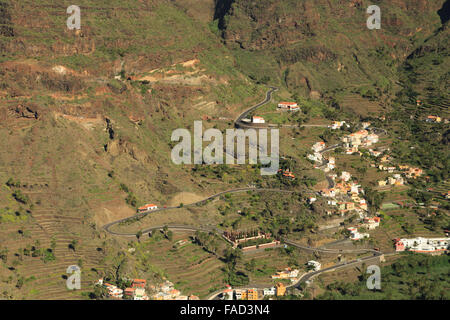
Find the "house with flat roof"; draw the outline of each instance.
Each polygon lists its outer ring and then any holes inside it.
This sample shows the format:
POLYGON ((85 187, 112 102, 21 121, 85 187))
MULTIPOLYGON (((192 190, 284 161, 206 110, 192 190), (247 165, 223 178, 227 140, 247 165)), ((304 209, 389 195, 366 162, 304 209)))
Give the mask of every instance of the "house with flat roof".
POLYGON ((276 295, 279 296, 284 296, 286 291, 286 288, 284 284, 282 283, 277 283, 276 286, 276 295))
POLYGON ((418 238, 402 239, 396 239, 394 240, 396 251, 411 251, 419 253, 423 253, 438 254, 448 251, 450 247, 450 238, 430 238, 416 237, 418 238))
POLYGON ((263 291, 263 295, 264 297, 269 296, 274 296, 276 293, 276 288, 274 287, 270 287, 272 288, 264 288, 263 291))

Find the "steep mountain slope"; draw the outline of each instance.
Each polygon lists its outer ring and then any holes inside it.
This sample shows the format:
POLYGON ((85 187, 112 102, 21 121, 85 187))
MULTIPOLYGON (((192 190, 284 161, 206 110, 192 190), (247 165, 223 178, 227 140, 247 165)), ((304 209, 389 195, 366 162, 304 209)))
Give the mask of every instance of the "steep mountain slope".
POLYGON ((450 80, 450 54, 448 43, 450 36, 448 18, 444 18, 445 23, 419 47, 410 54, 399 70, 402 87, 395 102, 392 114, 390 118, 396 123, 399 142, 394 149, 399 158, 405 161, 412 162, 428 169, 430 180, 434 183, 448 180, 450 175, 450 150, 449 146, 450 132, 448 123, 444 120, 450 118, 450 98, 449 94, 450 80), (440 123, 426 123, 427 116, 437 116, 443 119, 440 123))
MULTIPOLYGON (((377 112, 390 107, 390 100, 398 89, 397 78, 407 89, 398 95, 411 105, 416 97, 445 108, 448 97, 448 49, 445 45, 449 35, 447 26, 436 32, 442 21, 437 13, 444 1, 407 0, 375 1, 381 6, 384 18, 382 30, 368 30, 365 25, 368 1, 185 0, 81 0, 77 2, 81 9, 81 30, 68 30, 66 26, 68 1, 56 4, 50 0, 0 0, 0 279, 1 295, 6 298, 80 298, 79 293, 65 291, 66 268, 72 264, 83 265, 83 292, 87 292, 94 279, 121 266, 119 251, 127 248, 128 243, 114 240, 100 229, 105 223, 134 214, 137 206, 149 202, 165 205, 180 198, 180 192, 195 193, 197 198, 228 188, 222 175, 212 184, 201 183, 189 168, 173 165, 170 158, 172 131, 177 128, 191 128, 193 120, 214 118, 226 128, 238 113, 262 98, 266 89, 262 83, 277 85, 293 96, 334 98, 338 103, 360 111, 368 104, 377 112), (427 77, 426 70, 432 70, 436 77, 427 77)), ((154 273, 131 264, 129 273, 139 277, 154 273)), ((236 187, 247 182, 239 177, 231 184, 236 187)))
MULTIPOLYGON (((259 100, 265 89, 254 84, 233 68, 234 58, 207 27, 192 19, 170 1, 78 1, 81 11, 81 30, 66 30, 66 4, 43 1, 1 1, 0 70, 0 248, 4 254, 0 269, 1 295, 16 298, 62 298, 79 297, 79 292, 73 294, 65 290, 66 268, 72 264, 83 264, 83 285, 86 291, 99 270, 108 270, 111 262, 105 262, 105 235, 100 228, 107 222, 134 214, 137 206, 150 202, 166 204, 180 192, 194 192, 200 195, 211 193, 213 188, 200 184, 191 177, 188 169, 172 164, 170 137, 175 128, 192 128, 193 121, 208 116, 232 118, 236 112, 259 100)), ((107 246, 110 253, 119 245, 112 243, 107 246)))
POLYGON ((283 83, 292 91, 306 96, 315 91, 321 94, 336 93, 345 90, 365 96, 380 96, 394 86, 397 75, 396 69, 419 43, 431 35, 440 23, 437 11, 441 8, 444 1, 379 1, 375 3, 380 7, 382 16, 381 30, 369 30, 366 25, 366 21, 369 16, 365 10, 374 2, 360 0, 346 1, 309 0, 295 1, 276 1, 272 0, 254 1, 232 0, 230 8, 219 22, 225 42, 235 50, 242 69, 259 80, 269 80, 283 83))

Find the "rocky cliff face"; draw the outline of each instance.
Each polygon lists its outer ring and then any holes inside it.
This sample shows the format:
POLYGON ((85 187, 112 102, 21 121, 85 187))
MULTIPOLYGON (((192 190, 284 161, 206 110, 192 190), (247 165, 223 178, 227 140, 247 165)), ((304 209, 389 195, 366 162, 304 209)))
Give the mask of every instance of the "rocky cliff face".
MULTIPOLYGON (((318 40, 325 36, 329 38, 334 38, 340 33, 352 38, 367 30, 366 23, 368 16, 366 12, 367 7, 372 4, 367 1, 359 0, 345 1, 313 0, 291 1, 275 1, 271 0, 255 1, 235 0, 225 15, 224 36, 228 43, 236 42, 244 48, 258 50, 284 46, 308 40, 318 40)), ((435 13, 442 7, 444 1, 412 0, 414 1, 399 0, 395 1, 378 1, 377 5, 381 8, 384 36, 390 36, 401 35, 405 36, 418 32, 416 26, 420 25, 423 33, 430 33, 433 29, 438 17, 435 13)))
MULTIPOLYGON (((287 1, 262 0, 257 1, 235 0, 223 17, 222 35, 228 46, 244 52, 262 52, 279 65, 279 74, 270 80, 283 81, 292 90, 304 94, 311 90, 306 85, 307 81, 313 89, 323 92, 363 84, 380 82, 384 75, 395 76, 396 66, 400 65, 419 43, 431 35, 440 23, 438 12, 443 6, 444 1, 413 0, 377 1, 377 5, 381 8, 382 22, 381 30, 369 30, 365 24, 369 16, 366 11, 371 2, 362 0, 342 1, 317 0, 287 1), (326 73, 335 80, 332 84, 317 73, 326 73)), ((248 72, 258 73, 254 69, 248 72)))

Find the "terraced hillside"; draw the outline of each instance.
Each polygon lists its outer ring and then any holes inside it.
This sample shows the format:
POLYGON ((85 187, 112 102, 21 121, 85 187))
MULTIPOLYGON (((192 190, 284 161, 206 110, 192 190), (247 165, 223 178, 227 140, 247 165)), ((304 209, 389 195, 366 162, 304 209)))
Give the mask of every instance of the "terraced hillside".
POLYGON ((231 4, 219 22, 222 34, 227 44, 236 51, 242 65, 248 74, 260 80, 278 81, 286 85, 290 91, 314 97, 318 93, 323 95, 339 92, 350 87, 356 87, 367 90, 366 83, 378 98, 395 86, 397 66, 401 65, 411 52, 426 39, 431 36, 441 21, 438 12, 443 6, 444 1, 377 1, 382 13, 381 30, 369 30, 366 25, 368 7, 372 2, 363 0, 341 1, 312 0, 294 1, 284 1, 266 0, 255 3, 243 0, 223 1, 231 4))
MULTIPOLYGON (((105 223, 134 214, 137 206, 149 202, 164 203, 181 191, 210 194, 212 188, 196 184, 188 171, 170 161, 170 136, 173 129, 192 126, 192 120, 201 119, 203 115, 230 116, 258 100, 265 89, 255 84, 233 68, 234 58, 205 24, 200 24, 171 1, 81 1, 82 31, 66 30, 66 4, 40 1, 1 1, 0 66, 0 230, 2 256, 0 278, 3 296, 10 298, 79 298, 81 293, 69 293, 65 287, 66 268, 72 264, 82 264, 84 292, 92 289, 92 281, 99 276, 96 271, 107 270, 112 262, 104 257, 102 246, 106 236, 100 229, 105 223), (76 241, 75 250, 68 247, 76 241)), ((119 242, 111 245, 113 250, 127 244, 119 242)))
MULTIPOLYGON (((448 22, 438 14, 445 0, 378 1, 383 11, 384 27, 373 32, 365 27, 367 1, 189 0, 78 0, 81 11, 81 30, 68 30, 66 24, 69 1, 33 0, 0 0, 0 299, 63 299, 87 298, 94 281, 103 275, 141 277, 158 280, 164 274, 185 292, 206 296, 211 290, 224 284, 223 261, 216 256, 192 244, 174 251, 170 240, 149 244, 154 253, 147 255, 144 240, 142 246, 142 257, 132 255, 128 248, 141 246, 137 238, 117 239, 103 231, 102 225, 134 214, 137 207, 146 203, 165 205, 189 193, 194 199, 229 189, 263 183, 256 167, 240 166, 238 170, 210 167, 177 166, 171 160, 171 133, 178 128, 192 129, 194 120, 204 119, 204 127, 231 128, 236 116, 265 97, 267 84, 279 86, 280 98, 301 101, 307 117, 323 123, 343 117, 357 116, 368 117, 394 109, 384 125, 406 142, 394 148, 400 160, 429 169, 427 175, 439 186, 447 186, 449 133, 445 125, 422 124, 426 113, 445 113, 448 108, 448 49, 445 45, 448 38, 448 22), (71 292, 66 289, 67 267, 74 264, 82 267, 82 291, 71 292), (426 101, 421 108, 415 108, 416 97, 426 101), (123 269, 125 258, 130 261, 123 269)), ((315 170, 303 157, 323 131, 320 126, 284 134, 281 142, 282 152, 294 159, 285 162, 305 185, 324 178, 322 172, 315 170)), ((309 209, 274 199, 264 212, 259 206, 243 219, 237 203, 228 219, 253 223, 276 228, 281 210, 297 215, 298 228, 305 232, 311 224, 309 209)), ((265 179, 278 187, 296 187, 277 178, 265 179)), ((401 220, 394 229, 401 230, 401 220)), ((234 227, 231 220, 224 226, 234 227)))

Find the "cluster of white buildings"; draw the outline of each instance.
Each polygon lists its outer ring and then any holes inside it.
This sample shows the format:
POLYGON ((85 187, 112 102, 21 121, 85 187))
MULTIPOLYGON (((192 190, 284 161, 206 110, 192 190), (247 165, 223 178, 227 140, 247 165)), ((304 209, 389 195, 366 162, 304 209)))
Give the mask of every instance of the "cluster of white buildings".
POLYGON ((98 280, 97 284, 106 288, 108 297, 116 299, 123 299, 125 295, 128 299, 137 300, 149 300, 145 290, 146 280, 142 279, 134 279, 132 282, 132 286, 123 290, 115 285, 109 283, 105 283, 102 278, 98 280))
POLYGON ((394 185, 398 186, 406 184, 405 183, 405 181, 403 177, 399 174, 394 174, 393 176, 389 177, 385 180, 379 180, 378 183, 379 186, 394 185))
MULTIPOLYGON (((127 288, 123 290, 114 285, 105 282, 100 278, 96 285, 100 285, 106 288, 108 297, 116 299, 125 299, 123 298, 134 300, 150 300, 150 299, 146 291, 146 279, 133 279, 131 287, 127 288)), ((188 297, 180 294, 182 293, 179 290, 175 289, 173 283, 167 280, 166 280, 158 286, 150 286, 150 291, 154 293, 150 297, 155 300, 200 300, 197 296, 192 295, 188 297)))
POLYGON ((378 142, 380 137, 375 133, 369 134, 368 130, 363 129, 363 130, 358 131, 345 136, 342 139, 344 146, 346 154, 351 154, 359 152, 359 147, 369 147, 378 142))
POLYGON ((277 296, 281 296, 285 295, 286 287, 281 283, 277 283, 275 286, 259 290, 255 288, 241 289, 234 289, 229 285, 225 286, 227 287, 222 293, 222 299, 227 300, 260 300, 260 298, 277 296))
POLYGON ((107 283, 103 283, 103 279, 99 279, 99 280, 97 284, 102 285, 107 289, 107 293, 108 297, 114 298, 117 299, 122 299, 123 297, 123 290, 114 285, 107 283))
MULTIPOLYGON (((381 217, 364 217, 362 224, 359 226, 361 226, 369 230, 373 230, 379 227, 381 221, 381 217)), ((358 227, 350 227, 346 229, 350 232, 350 237, 348 237, 352 240, 358 240, 366 238, 368 238, 371 236, 367 233, 362 233, 358 231, 358 227)))
POLYGON ((153 293, 151 297, 155 300, 198 300, 200 299, 196 296, 192 295, 190 296, 182 295, 180 291, 174 288, 174 284, 168 280, 166 280, 157 286, 151 286, 150 289, 151 289, 153 293))
POLYGON ((380 217, 365 217, 363 221, 363 226, 370 230, 372 230, 376 228, 380 225, 381 219, 380 217))
MULTIPOLYGON (((328 205, 337 207, 338 212, 342 217, 346 212, 353 211, 357 211, 362 219, 365 215, 365 213, 368 209, 366 201, 360 197, 360 194, 364 194, 364 191, 359 184, 352 181, 350 181, 352 177, 350 173, 346 171, 342 171, 340 178, 335 174, 330 174, 327 176, 335 182, 334 187, 330 188, 326 188, 319 191, 320 195, 329 199, 327 201, 328 205), (338 197, 341 200, 337 200, 338 197)), ((322 158, 320 151, 324 150, 326 147, 324 142, 317 142, 312 147, 313 151, 315 151, 314 155, 308 155, 308 158, 314 161, 320 160, 322 170, 327 173, 336 168, 336 162, 334 157, 330 157, 327 159, 322 158)), ((310 197, 307 202, 311 203, 317 200, 315 197, 310 197)), ((330 215, 333 213, 331 209, 326 212, 330 215)))
POLYGON ((272 275, 271 278, 274 279, 290 279, 292 283, 298 281, 299 271, 298 269, 285 268, 284 270, 276 272, 276 274, 272 275))
POLYGON ((404 251, 406 250, 421 253, 426 253, 437 254, 445 252, 449 250, 450 244, 450 238, 428 238, 416 237, 418 238, 404 239, 395 239, 395 245, 396 251, 404 251))
POLYGON ((320 141, 316 143, 310 148, 315 152, 312 154, 308 154, 307 158, 315 162, 323 163, 323 157, 321 153, 326 147, 325 142, 321 141, 320 141))
MULTIPOLYGON (((338 183, 338 177, 334 174, 328 176, 336 182, 333 188, 326 188, 319 191, 320 195, 328 199, 327 201, 328 205, 336 206, 338 213, 342 216, 351 211, 355 211, 359 214, 361 218, 364 218, 365 214, 368 210, 367 201, 360 196, 365 193, 363 189, 359 184, 351 180, 351 173, 343 171, 338 183)), ((328 215, 332 215, 332 211, 328 211, 328 215)))
POLYGON ((381 164, 378 167, 378 169, 392 173, 399 170, 401 171, 401 173, 397 173, 390 177, 385 180, 379 180, 378 183, 379 186, 395 185, 398 186, 406 184, 405 178, 415 179, 423 174, 423 170, 419 168, 415 168, 405 165, 401 165, 397 168, 396 166, 388 166, 381 164))

